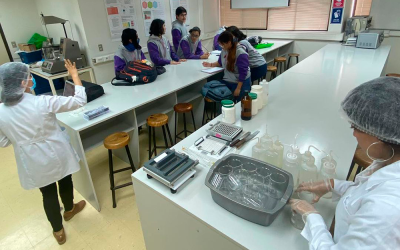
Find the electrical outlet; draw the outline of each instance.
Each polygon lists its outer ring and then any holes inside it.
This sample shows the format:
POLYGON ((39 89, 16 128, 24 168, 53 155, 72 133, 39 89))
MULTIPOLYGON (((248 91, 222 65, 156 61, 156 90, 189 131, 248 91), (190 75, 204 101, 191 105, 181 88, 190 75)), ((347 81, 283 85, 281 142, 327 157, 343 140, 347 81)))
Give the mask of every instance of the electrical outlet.
POLYGON ((113 56, 115 55, 111 54, 106 56, 105 57, 105 62, 112 61, 113 60, 113 56))
POLYGON ((17 45, 15 41, 13 41, 12 43, 11 41, 12 48, 17 48, 17 45))
POLYGON ((100 63, 104 62, 104 57, 97 57, 96 59, 96 63, 100 63))
POLYGON ((98 45, 99 51, 103 51, 103 45, 101 44, 98 45))

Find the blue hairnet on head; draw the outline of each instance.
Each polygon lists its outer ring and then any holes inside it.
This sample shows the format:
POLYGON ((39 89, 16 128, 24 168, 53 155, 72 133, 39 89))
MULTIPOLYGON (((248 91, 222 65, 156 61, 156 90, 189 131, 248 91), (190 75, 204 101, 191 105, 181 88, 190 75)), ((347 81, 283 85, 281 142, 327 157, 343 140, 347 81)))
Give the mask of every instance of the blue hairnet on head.
POLYGON ((400 144, 400 78, 390 77, 381 77, 365 83, 352 90, 342 102, 341 106, 350 123, 357 129, 370 135, 374 136, 383 141, 395 144, 400 144))
POLYGON ((23 63, 17 62, 9 62, 11 63, 6 63, 0 66, 0 75, 1 97, 1 101, 6 105, 14 105, 20 101, 27 86, 30 74, 29 66, 23 63))

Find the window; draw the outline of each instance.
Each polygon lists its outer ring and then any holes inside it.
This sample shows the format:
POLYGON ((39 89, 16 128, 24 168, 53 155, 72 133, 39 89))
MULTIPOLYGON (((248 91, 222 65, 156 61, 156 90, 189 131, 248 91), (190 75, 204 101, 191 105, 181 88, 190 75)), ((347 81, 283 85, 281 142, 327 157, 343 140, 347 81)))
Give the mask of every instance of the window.
POLYGON ((372 3, 372 0, 353 0, 355 1, 355 5, 354 16, 369 16, 370 14, 371 7, 372 3))
POLYGON ((230 9, 230 0, 220 0, 221 25, 234 25, 240 28, 278 30, 294 30, 299 31, 303 30, 326 31, 328 27, 329 18, 332 0, 291 0, 289 7, 282 8, 243 10, 234 10, 230 9))
POLYGON ((260 9, 231 9, 231 0, 220 0, 220 19, 221 25, 230 26, 237 26, 238 28, 259 29, 266 29, 267 23, 267 9, 258 10, 260 9))

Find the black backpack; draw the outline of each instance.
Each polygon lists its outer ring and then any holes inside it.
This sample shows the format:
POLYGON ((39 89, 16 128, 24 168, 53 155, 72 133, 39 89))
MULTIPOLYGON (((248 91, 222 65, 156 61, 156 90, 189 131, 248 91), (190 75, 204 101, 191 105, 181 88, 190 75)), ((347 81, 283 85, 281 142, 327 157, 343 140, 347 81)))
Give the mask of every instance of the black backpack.
POLYGON ((89 82, 83 81, 82 79, 82 84, 84 88, 85 86, 85 90, 87 97, 87 101, 88 103, 96 99, 101 96, 105 94, 103 87, 100 85, 89 82))
POLYGON ((112 79, 111 84, 117 86, 133 86, 137 85, 150 83, 156 80, 157 76, 157 71, 156 67, 149 66, 145 63, 136 61, 128 62, 124 69, 117 73, 116 77, 112 79), (121 80, 125 82, 114 82, 114 80, 121 80))

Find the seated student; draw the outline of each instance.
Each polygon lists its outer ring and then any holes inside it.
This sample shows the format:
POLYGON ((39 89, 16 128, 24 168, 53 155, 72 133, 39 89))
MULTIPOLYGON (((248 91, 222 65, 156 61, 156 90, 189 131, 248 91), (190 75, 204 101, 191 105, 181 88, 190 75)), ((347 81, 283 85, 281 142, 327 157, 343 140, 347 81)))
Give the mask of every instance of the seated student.
POLYGON ((204 53, 202 49, 202 47, 201 40, 199 39, 201 32, 200 28, 196 27, 194 27, 188 32, 191 33, 185 36, 181 39, 177 53, 180 59, 206 59, 209 57, 209 53, 204 53))
POLYGON ((221 26, 214 37, 213 44, 213 50, 217 50, 221 51, 222 49, 218 42, 219 35, 224 31, 227 29, 225 28, 227 27, 223 26, 222 27, 221 26))
POLYGON ((178 50, 179 44, 182 38, 188 34, 185 24, 187 15, 187 10, 183 7, 181 6, 176 9, 176 20, 172 22, 172 30, 171 30, 175 52, 179 51, 178 50))
POLYGON ((250 91, 251 89, 249 62, 249 57, 242 45, 241 47, 229 31, 225 31, 219 35, 218 41, 222 49, 221 54, 217 62, 211 63, 207 62, 203 62, 204 67, 224 67, 224 76, 222 81, 232 92, 235 98, 235 101, 240 101, 244 95, 246 90, 250 91))
POLYGON ((123 31, 121 38, 122 40, 122 45, 120 45, 114 57, 114 63, 115 73, 117 76, 117 73, 124 69, 124 68, 128 62, 146 59, 145 55, 142 51, 139 42, 140 40, 135 29, 128 28, 123 31))
POLYGON ((162 19, 154 19, 151 24, 150 29, 150 36, 147 43, 148 49, 149 54, 152 61, 156 66, 163 66, 168 64, 175 65, 180 63, 186 61, 185 59, 179 59, 172 49, 170 43, 164 35, 166 30, 165 23, 162 19))
POLYGON ((231 26, 226 29, 227 31, 232 33, 234 37, 236 37, 239 42, 245 49, 249 56, 250 69, 251 73, 251 81, 254 82, 254 81, 262 78, 266 75, 267 71, 267 65, 266 61, 262 55, 247 41, 246 36, 246 35, 241 32, 236 26, 231 26))

